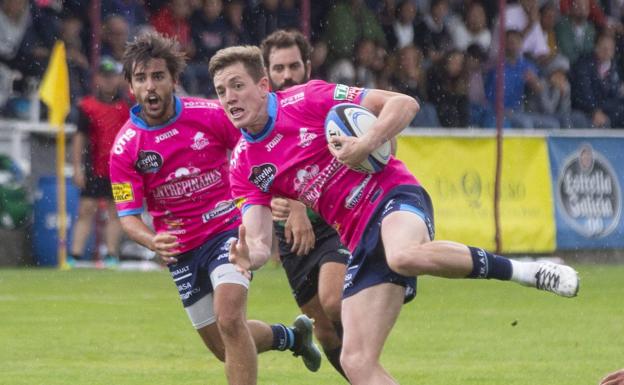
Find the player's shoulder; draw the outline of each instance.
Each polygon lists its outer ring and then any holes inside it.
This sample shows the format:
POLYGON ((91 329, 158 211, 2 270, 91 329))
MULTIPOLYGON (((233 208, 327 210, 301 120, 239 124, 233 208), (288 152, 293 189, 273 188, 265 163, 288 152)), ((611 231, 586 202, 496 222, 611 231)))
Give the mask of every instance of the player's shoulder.
POLYGON ((230 158, 230 171, 234 171, 241 166, 246 158, 245 153, 248 147, 248 143, 242 135, 232 151, 230 158))
POLYGON ((331 84, 321 80, 311 80, 306 83, 290 87, 285 90, 275 92, 276 93, 280 109, 286 107, 292 108, 296 108, 301 106, 305 106, 306 102, 312 101, 315 97, 321 96, 318 93, 325 87, 331 86, 331 84))
POLYGON ((187 109, 196 110, 222 110, 221 106, 217 100, 208 99, 197 97, 181 97, 179 98, 182 103, 183 108, 187 109))
POLYGON ((143 130, 134 125, 131 119, 128 119, 125 123, 120 129, 117 134, 112 147, 111 152, 116 155, 121 155, 128 152, 128 148, 130 147, 130 143, 137 141, 140 134, 143 130))

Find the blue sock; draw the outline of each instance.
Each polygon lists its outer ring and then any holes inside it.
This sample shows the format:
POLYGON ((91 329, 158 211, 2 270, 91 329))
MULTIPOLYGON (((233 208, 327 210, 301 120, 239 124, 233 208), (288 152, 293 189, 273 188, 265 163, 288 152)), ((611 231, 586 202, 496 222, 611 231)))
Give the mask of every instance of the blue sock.
POLYGON ((512 268, 511 261, 506 258, 492 254, 482 249, 473 247, 469 247, 473 261, 473 270, 466 278, 483 278, 488 279, 492 278, 500 280, 510 280, 512 275, 512 268))
POLYGON ((294 332, 289 328, 282 324, 275 324, 270 326, 273 333, 273 339, 272 350, 277 350, 282 351, 290 349, 294 346, 295 339, 294 332))

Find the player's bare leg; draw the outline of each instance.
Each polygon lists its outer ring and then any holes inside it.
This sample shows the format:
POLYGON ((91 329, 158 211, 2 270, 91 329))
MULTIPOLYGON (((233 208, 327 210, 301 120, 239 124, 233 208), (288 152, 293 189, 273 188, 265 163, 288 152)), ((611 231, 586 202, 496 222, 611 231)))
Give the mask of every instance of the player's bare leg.
POLYGON ((81 197, 79 201, 78 216, 73 229, 71 247, 68 259, 70 265, 75 264, 75 258, 83 258, 86 244, 92 229, 92 225, 98 208, 98 204, 96 199, 87 197, 81 197))
MULTIPOLYGON (((273 334, 270 325, 261 321, 253 320, 249 320, 247 323, 256 347, 257 352, 261 353, 272 349, 273 334)), ((197 330, 207 348, 214 354, 216 358, 223 362, 225 361, 225 348, 216 323, 214 323, 197 330)))
POLYGON ((106 244, 109 254, 118 255, 119 251, 119 245, 121 237, 123 232, 119 218, 118 219, 115 203, 111 201, 112 202, 107 202, 107 215, 106 234, 105 232, 106 240, 106 244))
POLYGON ((400 312, 404 297, 405 288, 396 284, 384 283, 367 288, 343 300, 342 313, 342 320, 344 327, 343 343, 341 359, 342 366, 352 385, 394 385, 398 384, 381 365, 379 361, 384 344, 400 312))
POLYGON ((318 286, 318 295, 301 308, 305 312, 314 313, 315 325, 314 331, 318 341, 319 341, 328 360, 335 369, 342 375, 346 377, 340 363, 342 331, 341 315, 342 297, 342 293, 346 268, 345 264, 334 262, 328 262, 321 265, 319 273, 318 286), (307 310, 310 305, 314 306, 314 309, 307 310))
MULTIPOLYGON (((290 327, 280 324, 270 325, 262 321, 251 320, 246 321, 247 328, 250 333, 254 348, 258 354, 269 350, 290 351, 296 356, 300 356, 308 370, 317 371, 320 365, 320 353, 312 340, 312 321, 301 315, 296 318, 294 325, 290 327)), ((220 290, 216 289, 214 294, 215 298, 214 303, 217 322, 212 323, 197 330, 204 343, 213 354, 221 361, 228 363, 226 352, 223 333, 221 330, 219 320, 223 318, 217 312, 217 301, 233 293, 219 294, 220 290)), ((239 286, 244 289, 246 294, 245 286, 239 286)), ((216 286, 220 288, 224 284, 216 286)))
POLYGON ((484 250, 449 241, 428 241, 427 228, 420 216, 412 212, 404 211, 397 211, 388 215, 382 222, 382 236, 388 264, 393 271, 406 276, 429 275, 448 278, 492 278, 502 280, 510 280, 542 290, 549 291, 565 297, 572 297, 577 294, 579 286, 578 273, 568 266, 542 262, 519 262, 492 254, 484 250))
POLYGON ((346 265, 341 263, 333 262, 327 262, 320 267, 318 287, 318 295, 320 304, 322 307, 323 311, 331 322, 340 322, 341 318, 342 294, 344 282, 344 277, 346 270, 346 265))
POLYGON ((246 320, 247 290, 244 286, 237 284, 223 283, 216 287, 214 293, 214 308, 217 319, 216 323, 225 347, 225 370, 229 385, 255 385, 257 380, 257 354, 256 347, 246 320))
POLYGON ((314 334, 319 342, 328 360, 339 373, 344 376, 344 373, 340 365, 341 339, 341 329, 339 334, 334 325, 338 326, 342 329, 340 322, 333 322, 328 317, 324 309, 319 300, 319 296, 315 295, 312 299, 302 306, 301 309, 306 315, 314 320, 314 334))

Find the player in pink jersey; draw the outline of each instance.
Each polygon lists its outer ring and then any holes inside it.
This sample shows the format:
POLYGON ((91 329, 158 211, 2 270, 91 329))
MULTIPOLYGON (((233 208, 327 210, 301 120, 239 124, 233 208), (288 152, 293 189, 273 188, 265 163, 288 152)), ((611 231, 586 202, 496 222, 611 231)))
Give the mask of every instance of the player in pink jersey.
POLYGON ((381 351, 403 304, 415 295, 415 276, 428 275, 450 278, 490 278, 513 281, 568 297, 576 296, 579 282, 577 273, 571 267, 546 263, 518 262, 472 247, 448 241, 434 241, 433 209, 428 194, 400 161, 393 157, 383 170, 374 174, 364 174, 351 170, 383 142, 397 135, 413 118, 420 106, 412 97, 392 92, 372 89, 368 90, 316 81, 271 94, 259 48, 238 46, 221 50, 211 59, 209 66, 220 101, 233 124, 242 130, 243 138, 234 150, 230 165, 232 192, 243 213, 238 240, 230 245, 230 260, 247 276, 267 261, 271 248, 271 195, 277 195, 300 200, 316 211, 329 223, 335 226, 352 252, 345 278, 342 307, 342 319, 344 330, 341 364, 352 384, 384 385, 397 383, 380 364, 381 351), (324 120, 331 106, 347 101, 360 104, 379 116, 375 124, 363 137, 337 137, 327 146, 324 135, 324 120))
POLYGON ((130 238, 158 253, 167 264, 187 314, 205 344, 224 363, 229 384, 255 384, 257 380, 257 352, 288 349, 301 356, 309 369, 316 372, 320 365, 320 353, 312 341, 312 321, 304 315, 297 317, 294 327, 246 320, 246 306, 249 278, 237 271, 228 259, 229 244, 235 241, 241 216, 231 200, 229 180, 228 151, 234 147, 240 136, 231 124, 219 104, 205 99, 176 97, 174 92, 178 76, 184 66, 184 59, 175 41, 154 33, 141 35, 128 45, 124 57, 124 74, 138 103, 131 109, 130 118, 117 135, 110 156, 110 174, 114 197, 123 228, 130 238), (141 218, 144 201, 154 220, 154 230, 150 229, 141 218))
MULTIPOLYGON (((344 376, 340 361, 342 326, 340 320, 342 286, 350 251, 341 244, 339 236, 333 228, 321 219, 319 215, 298 202, 274 196, 271 202, 275 233, 281 261, 297 304, 304 313, 314 319, 314 332, 329 362, 344 376)), ((272 90, 278 91, 309 81, 311 68, 310 57, 311 47, 303 35, 297 31, 278 30, 266 37, 260 47, 262 51, 272 90)))

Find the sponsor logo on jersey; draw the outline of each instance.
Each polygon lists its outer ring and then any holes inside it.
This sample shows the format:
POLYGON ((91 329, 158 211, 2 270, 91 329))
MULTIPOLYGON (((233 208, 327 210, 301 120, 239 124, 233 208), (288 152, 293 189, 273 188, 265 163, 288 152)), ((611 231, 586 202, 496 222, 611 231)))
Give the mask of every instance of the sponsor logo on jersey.
POLYGON ((273 164, 268 163, 252 167, 250 175, 248 179, 251 183, 258 187, 262 192, 268 192, 270 187, 274 180, 277 172, 277 167, 273 164))
POLYGON ((242 197, 238 197, 234 199, 234 203, 235 205, 238 209, 242 209, 245 204, 247 200, 246 198, 242 197))
POLYGON ((304 98, 304 92, 300 92, 298 93, 283 99, 280 102, 280 106, 283 107, 290 105, 295 104, 303 100, 304 98))
POLYGON ((163 164, 163 160, 162 156, 158 153, 154 151, 140 151, 138 157, 137 161, 135 163, 135 168, 138 172, 143 173, 154 173, 158 172, 161 168, 163 164))
POLYGON ((124 151, 125 146, 130 140, 136 136, 136 132, 133 128, 128 128, 122 135, 118 137, 113 148, 113 153, 117 155, 121 155, 124 151))
POLYGON ((130 202, 134 201, 132 186, 130 183, 113 183, 111 184, 114 201, 117 203, 121 203, 130 202))
POLYGON ((186 229, 183 228, 184 221, 182 219, 172 218, 166 218, 162 221, 167 227, 167 231, 172 234, 175 235, 179 235, 186 234, 186 229))
POLYGON ((565 161, 558 176, 557 199, 564 220, 578 233, 588 238, 600 238, 608 235, 616 229, 620 219, 622 207, 621 191, 617 175, 608 160, 601 154, 593 149, 589 143, 583 143, 576 152, 565 161))
POLYGON ((315 207, 317 201, 321 195, 326 183, 335 176, 337 172, 345 167, 342 163, 333 158, 330 164, 320 171, 317 177, 310 183, 303 186, 302 190, 299 194, 299 200, 307 206, 310 207, 315 207))
POLYGON ((362 88, 356 87, 349 87, 347 94, 346 100, 351 102, 355 101, 355 100, 361 92, 362 90, 362 88))
POLYGON ((155 143, 157 144, 161 142, 174 136, 179 134, 179 131, 175 128, 172 129, 166 132, 155 137, 155 143))
POLYGON ((218 109, 221 107, 219 104, 205 100, 188 100, 184 102, 184 107, 187 108, 193 109, 194 108, 205 108, 218 109))
POLYGON ((360 201, 362 197, 365 188, 368 184, 372 177, 372 174, 368 174, 363 181, 353 188, 349 194, 345 199, 345 203, 344 207, 348 209, 353 209, 360 201))
POLYGON ((340 84, 336 84, 336 85, 333 96, 334 100, 346 100, 348 95, 349 87, 346 85, 340 84))
POLYGON ((188 197, 203 191, 222 182, 222 178, 221 173, 217 170, 212 170, 202 173, 199 169, 192 167, 183 167, 178 169, 167 177, 167 183, 159 186, 152 190, 152 196, 156 199, 176 199, 184 196, 188 197))
POLYGON ((267 152, 271 152, 279 143, 283 138, 284 136, 280 133, 278 133, 265 147, 267 152))
POLYGON ((305 127, 301 127, 300 130, 299 136, 300 140, 298 146, 302 147, 303 148, 307 147, 311 144, 313 140, 317 138, 318 136, 317 134, 308 132, 309 129, 305 127))
POLYGON ((297 171, 296 177, 294 181, 294 187, 295 191, 300 192, 306 184, 312 180, 312 179, 318 175, 319 171, 319 167, 316 165, 311 165, 297 171))
POLYGON ((195 142, 190 147, 194 150, 201 150, 209 145, 209 141, 206 137, 205 139, 205 134, 202 132, 197 132, 193 138, 193 142, 195 142))
POLYGON ((233 211, 236 207, 231 199, 227 201, 222 201, 217 203, 213 209, 206 213, 202 214, 202 219, 204 223, 205 223, 217 217, 224 215, 233 211))
POLYGON ((243 139, 241 139, 237 144, 233 150, 230 159, 230 167, 234 169, 237 165, 240 158, 241 153, 246 150, 247 144, 247 142, 243 139))

